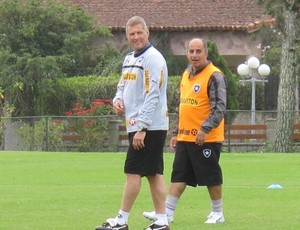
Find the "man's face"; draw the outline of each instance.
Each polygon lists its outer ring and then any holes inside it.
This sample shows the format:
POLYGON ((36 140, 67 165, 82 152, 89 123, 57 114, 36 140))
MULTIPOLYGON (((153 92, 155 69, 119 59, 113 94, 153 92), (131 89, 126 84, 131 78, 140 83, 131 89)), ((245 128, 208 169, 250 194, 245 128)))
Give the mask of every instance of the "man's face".
POLYGON ((199 68, 200 67, 205 65, 207 61, 207 53, 205 50, 203 42, 199 39, 193 39, 189 44, 188 48, 187 57, 194 70, 199 68))
POLYGON ((135 24, 137 25, 129 26, 127 29, 127 38, 130 44, 134 50, 139 50, 145 47, 148 42, 149 33, 148 30, 143 29, 143 28, 142 24, 135 24))

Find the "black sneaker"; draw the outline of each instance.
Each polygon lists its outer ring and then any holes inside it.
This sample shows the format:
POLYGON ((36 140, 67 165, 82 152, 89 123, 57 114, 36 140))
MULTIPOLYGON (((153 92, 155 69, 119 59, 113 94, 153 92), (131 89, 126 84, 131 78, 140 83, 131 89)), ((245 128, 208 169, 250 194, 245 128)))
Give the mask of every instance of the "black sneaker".
POLYGON ((153 223, 146 228, 143 230, 170 230, 169 226, 167 225, 158 225, 154 223, 153 223))
POLYGON ((115 222, 113 218, 108 218, 110 219, 107 219, 105 223, 104 222, 102 226, 99 226, 95 227, 95 230, 129 230, 128 226, 127 224, 121 225, 120 225, 116 223, 115 222))

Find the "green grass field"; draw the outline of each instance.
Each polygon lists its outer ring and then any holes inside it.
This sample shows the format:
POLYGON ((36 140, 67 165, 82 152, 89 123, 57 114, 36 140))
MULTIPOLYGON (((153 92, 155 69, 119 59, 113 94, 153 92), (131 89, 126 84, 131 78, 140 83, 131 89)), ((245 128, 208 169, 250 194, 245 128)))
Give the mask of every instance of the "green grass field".
MULTIPOLYGON (((95 226, 101 224, 106 218, 114 216, 119 209, 124 184, 123 165, 125 154, 111 153, 70 153, 34 152, 5 152, 0 152, 0 229, 14 229, 33 230, 37 229, 62 230, 66 229, 87 230, 93 230, 95 226)), ((300 154, 276 154, 266 153, 262 154, 250 153, 223 153, 221 160, 221 164, 223 168, 224 180, 223 192, 225 223, 217 225, 204 225, 205 218, 210 211, 210 203, 208 193, 205 187, 193 188, 187 188, 178 206, 175 216, 175 222, 170 225, 171 230, 232 229, 270 229, 275 230, 300 229, 299 215, 300 211, 300 154), (270 184, 281 184, 283 189, 267 189, 270 184)), ((148 184, 144 178, 142 190, 132 210, 129 221, 130 230, 141 230, 151 223, 142 217, 142 211, 149 211, 153 209, 148 184)), ((167 184, 169 184, 173 154, 165 154, 165 173, 167 184)))

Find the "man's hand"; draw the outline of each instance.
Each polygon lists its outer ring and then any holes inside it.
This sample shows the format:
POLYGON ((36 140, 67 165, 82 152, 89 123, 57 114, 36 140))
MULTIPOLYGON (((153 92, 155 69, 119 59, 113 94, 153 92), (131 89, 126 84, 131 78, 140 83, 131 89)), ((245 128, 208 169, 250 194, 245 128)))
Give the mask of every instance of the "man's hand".
POLYGON ((177 136, 173 136, 170 141, 170 146, 171 150, 175 151, 177 142, 177 136))
POLYGON ((114 112, 118 115, 121 116, 124 114, 124 106, 122 102, 123 101, 118 100, 117 99, 113 105, 114 112))
POLYGON ((145 147, 144 140, 146 135, 146 131, 140 131, 136 132, 133 138, 133 148, 137 150, 139 150, 145 147))
POLYGON ((206 133, 201 130, 199 130, 196 136, 196 144, 201 145, 203 145, 205 142, 206 136, 207 138, 207 133, 206 133))

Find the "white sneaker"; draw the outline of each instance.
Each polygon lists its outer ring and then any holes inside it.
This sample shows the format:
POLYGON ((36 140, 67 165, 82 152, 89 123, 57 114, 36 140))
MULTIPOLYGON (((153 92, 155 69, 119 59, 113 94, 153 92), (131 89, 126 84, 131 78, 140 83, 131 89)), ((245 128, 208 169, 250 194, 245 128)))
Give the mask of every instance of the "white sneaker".
POLYGON ((222 212, 212 212, 207 216, 207 220, 204 222, 207 224, 214 224, 223 223, 225 220, 224 216, 222 212))
MULTIPOLYGON (((157 219, 155 211, 150 211, 152 212, 143 212, 143 216, 147 219, 151 220, 151 221, 155 222, 157 219)), ((168 222, 170 223, 174 222, 174 215, 167 215, 168 222)))

